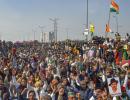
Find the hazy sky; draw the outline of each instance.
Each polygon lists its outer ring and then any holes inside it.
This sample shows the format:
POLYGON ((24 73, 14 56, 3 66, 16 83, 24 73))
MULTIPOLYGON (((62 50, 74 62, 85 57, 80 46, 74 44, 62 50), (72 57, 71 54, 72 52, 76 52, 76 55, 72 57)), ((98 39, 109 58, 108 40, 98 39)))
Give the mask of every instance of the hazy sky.
MULTIPOLYGON (((39 29, 38 25, 45 26, 44 31, 44 32, 53 31, 53 25, 52 21, 49 20, 49 18, 58 18, 58 39, 62 40, 67 38, 67 31, 68 29, 69 38, 74 39, 84 39, 83 32, 85 28, 86 20, 86 0, 0 0, 0 34, 2 39, 9 40, 17 41, 20 40, 33 40, 33 30, 37 31, 36 32, 36 39, 40 40, 41 32, 40 27, 39 29)), ((95 26, 95 30, 96 34, 103 35, 105 31, 105 24, 107 23, 108 19, 109 12, 110 0, 89 0, 89 23, 92 22, 95 26)), ((119 25, 119 32, 123 34, 127 33, 125 32, 130 32, 130 0, 114 0, 119 4, 120 8, 120 14, 118 15, 119 25)), ((111 19, 111 27, 114 32, 116 29, 116 23, 115 19, 112 14, 111 19)))

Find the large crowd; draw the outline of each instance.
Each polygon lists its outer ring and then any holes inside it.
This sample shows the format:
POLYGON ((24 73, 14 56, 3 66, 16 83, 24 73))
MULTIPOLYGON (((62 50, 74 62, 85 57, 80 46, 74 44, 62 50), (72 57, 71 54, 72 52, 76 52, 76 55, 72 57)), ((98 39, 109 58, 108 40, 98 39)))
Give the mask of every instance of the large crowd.
POLYGON ((121 38, 120 34, 116 34, 114 39, 108 38, 104 39, 100 37, 94 37, 90 42, 71 41, 52 43, 37 43, 33 42, 29 43, 14 43, 10 42, 0 41, 0 100, 130 100, 130 37, 128 33, 125 39, 121 38), (118 88, 121 89, 120 93, 116 93, 117 87, 115 87, 119 84, 118 88), (115 92, 113 95, 111 92, 112 90, 115 92), (112 89, 108 89, 112 87, 112 89))

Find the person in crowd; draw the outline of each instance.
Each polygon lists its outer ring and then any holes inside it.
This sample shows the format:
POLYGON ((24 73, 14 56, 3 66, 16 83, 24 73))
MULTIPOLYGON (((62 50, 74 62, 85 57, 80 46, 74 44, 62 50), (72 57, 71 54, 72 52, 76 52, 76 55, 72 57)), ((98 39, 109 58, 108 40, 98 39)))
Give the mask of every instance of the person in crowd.
POLYGON ((28 94, 28 99, 26 100, 39 100, 35 98, 37 97, 36 96, 35 91, 31 90, 30 90, 28 94))

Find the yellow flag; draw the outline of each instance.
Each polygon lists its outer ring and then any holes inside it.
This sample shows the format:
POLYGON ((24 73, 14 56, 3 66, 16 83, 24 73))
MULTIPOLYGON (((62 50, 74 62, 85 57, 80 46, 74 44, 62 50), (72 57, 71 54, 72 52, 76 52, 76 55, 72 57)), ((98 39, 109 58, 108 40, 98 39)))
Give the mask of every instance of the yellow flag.
POLYGON ((94 33, 95 29, 94 25, 92 24, 90 24, 90 32, 93 33, 94 33))

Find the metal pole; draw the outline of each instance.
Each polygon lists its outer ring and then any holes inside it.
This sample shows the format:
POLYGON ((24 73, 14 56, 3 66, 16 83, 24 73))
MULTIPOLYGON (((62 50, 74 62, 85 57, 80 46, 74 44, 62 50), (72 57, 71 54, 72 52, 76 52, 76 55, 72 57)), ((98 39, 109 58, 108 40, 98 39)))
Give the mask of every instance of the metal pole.
POLYGON ((117 34, 118 32, 118 16, 116 14, 116 20, 117 30, 117 34))
POLYGON ((57 41, 57 20, 55 18, 54 22, 54 26, 55 38, 56 43, 57 41))
POLYGON ((34 32, 34 42, 35 40, 35 30, 34 32))
POLYGON ((114 17, 116 22, 116 27, 115 25, 116 29, 117 34, 118 32, 118 26, 119 28, 118 21, 118 16, 116 15, 117 16, 112 16, 114 17))
POLYGON ((34 39, 35 42, 35 30, 31 30, 33 31, 34 39))
POLYGON ((57 21, 58 19, 57 18, 53 19, 50 18, 50 20, 54 22, 54 30, 55 38, 55 42, 57 42, 57 21))
POLYGON ((42 33, 42 39, 41 40, 43 44, 43 31, 42 33))
POLYGON ((87 25, 86 23, 87 27, 86 25, 87 29, 88 29, 88 0, 87 1, 87 25))
POLYGON ((32 30, 33 32, 34 37, 33 46, 35 46, 35 41, 34 43, 35 39, 35 30, 32 30))
POLYGON ((44 35, 43 30, 45 27, 46 26, 39 26, 40 30, 41 29, 42 36, 41 40, 43 44, 43 33, 44 35))
POLYGON ((68 40, 68 28, 66 28, 66 35, 67 35, 66 39, 68 40))
POLYGON ((44 42, 45 44, 46 34, 46 33, 44 33, 44 42))
MULTIPOLYGON (((109 13, 108 24, 110 27, 110 23, 111 13, 109 9, 109 13)), ((108 33, 106 31, 105 34, 105 38, 107 38, 108 33)))
MULTIPOLYGON (((110 23, 111 13, 109 9, 109 13, 108 24, 110 27, 110 23)), ((105 38, 107 38, 108 33, 106 31, 105 34, 105 38)), ((110 3, 111 3, 111 2, 110 1, 110 3)))
POLYGON ((109 15, 108 24, 109 26, 110 22, 111 13, 109 9, 109 15))
MULTIPOLYGON (((86 28, 88 29, 88 4, 88 0, 87 1, 87 19, 86 28)), ((86 41, 88 41, 88 35, 86 35, 86 41)), ((89 34, 89 30, 88 30, 88 34, 89 34)))

